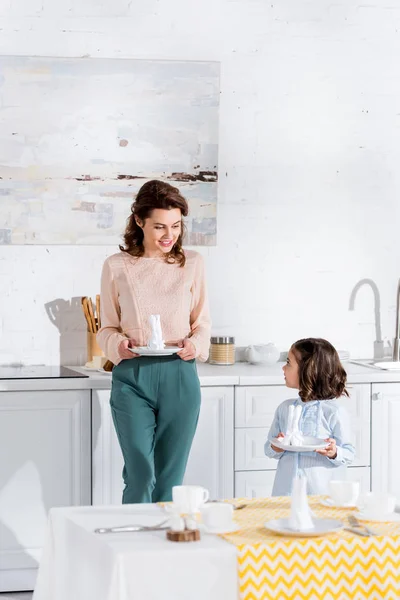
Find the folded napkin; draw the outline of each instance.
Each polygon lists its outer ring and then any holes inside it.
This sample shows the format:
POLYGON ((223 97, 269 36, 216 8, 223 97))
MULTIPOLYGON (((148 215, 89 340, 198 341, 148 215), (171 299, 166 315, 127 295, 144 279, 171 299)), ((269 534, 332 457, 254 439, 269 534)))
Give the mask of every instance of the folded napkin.
POLYGON ((152 350, 163 350, 165 346, 164 342, 162 338, 162 331, 161 326, 160 315, 150 315, 149 319, 151 328, 151 337, 148 344, 148 348, 152 350))
POLYGON ((299 429, 299 423, 301 415, 302 409, 303 408, 299 405, 296 406, 292 405, 289 407, 287 431, 284 438, 280 439, 280 442, 284 445, 303 445, 304 441, 303 435, 299 429))
POLYGON ((314 529, 314 525, 312 519, 312 514, 309 505, 306 491, 307 485, 307 480, 305 476, 296 476, 293 481, 291 500, 291 508, 290 517, 288 523, 289 528, 295 531, 305 531, 314 529))

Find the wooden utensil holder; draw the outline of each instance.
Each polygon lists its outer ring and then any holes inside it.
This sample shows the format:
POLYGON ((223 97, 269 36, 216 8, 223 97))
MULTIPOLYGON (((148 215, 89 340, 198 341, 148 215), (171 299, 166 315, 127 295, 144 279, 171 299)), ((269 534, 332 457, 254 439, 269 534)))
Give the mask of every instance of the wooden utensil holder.
POLYGON ((87 356, 88 362, 92 361, 94 356, 104 357, 105 356, 103 352, 99 346, 96 339, 96 333, 94 333, 87 331, 87 356))

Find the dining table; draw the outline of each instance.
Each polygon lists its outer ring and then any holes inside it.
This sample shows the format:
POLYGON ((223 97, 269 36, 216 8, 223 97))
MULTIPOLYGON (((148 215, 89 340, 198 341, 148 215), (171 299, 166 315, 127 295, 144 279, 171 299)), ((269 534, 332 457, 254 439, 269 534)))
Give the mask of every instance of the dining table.
POLYGON ((368 524, 372 534, 361 533, 364 528, 349 527, 348 517, 357 513, 357 509, 327 507, 322 496, 309 496, 308 501, 315 518, 336 520, 343 526, 318 537, 308 537, 305 533, 278 534, 269 529, 270 522, 290 516, 290 497, 225 500, 240 508, 234 511, 235 531, 217 535, 209 533, 199 521, 200 541, 176 542, 167 539, 166 529, 151 530, 154 525, 167 526, 168 513, 164 505, 150 504, 56 508, 50 510, 46 540, 40 564, 33 600, 303 600, 398 600, 400 596, 400 518, 368 524), (145 531, 98 533, 96 530, 135 524, 151 528, 145 531))

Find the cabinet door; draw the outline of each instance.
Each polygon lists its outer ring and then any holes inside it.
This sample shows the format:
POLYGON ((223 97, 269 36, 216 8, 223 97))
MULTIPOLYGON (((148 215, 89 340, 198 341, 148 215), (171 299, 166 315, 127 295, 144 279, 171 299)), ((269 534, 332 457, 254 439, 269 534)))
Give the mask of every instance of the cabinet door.
POLYGON ((235 472, 235 497, 242 498, 240 497, 253 498, 263 498, 271 496, 275 474, 275 471, 250 471, 246 472, 235 472))
MULTIPOLYGON (((245 472, 235 472, 235 497, 260 498, 271 496, 274 481, 275 471, 249 471, 245 472)), ((366 492, 370 490, 370 467, 356 467, 347 469, 346 474, 346 480, 360 481, 360 492, 366 492)))
POLYGON ((277 466, 277 460, 266 456, 264 452, 264 446, 269 432, 269 428, 242 428, 235 430, 235 470, 239 471, 243 471, 247 470, 251 471, 262 470, 275 470, 277 466))
MULTIPOLYGON (((271 459, 262 458, 261 452, 260 437, 265 434, 266 439, 276 409, 283 400, 296 396, 296 392, 283 386, 243 386, 235 389, 235 417, 236 437, 240 446, 235 448, 236 459, 241 466, 236 462, 236 469, 258 469, 263 468, 268 469, 272 468, 271 459), (256 432, 257 428, 265 428, 262 434, 256 432), (245 433, 240 433, 240 428, 245 428, 245 433), (250 432, 253 427, 255 432, 250 432)), ((350 398, 342 398, 337 401, 348 409, 354 436, 353 442, 356 448, 356 456, 353 466, 370 466, 370 429, 371 425, 370 402, 370 384, 365 384, 348 385, 350 398)))
POLYGON ((122 477, 123 463, 123 457, 115 430, 109 403, 110 397, 110 390, 92 390, 92 505, 114 505, 121 504, 122 498, 122 493, 124 485, 122 477))
POLYGON ((203 387, 202 392, 202 400, 199 420, 188 463, 184 480, 185 484, 201 485, 209 490, 211 499, 233 498, 234 486, 233 478, 234 432, 233 418, 234 410, 234 398, 233 387, 203 387))
POLYGON ((371 471, 370 467, 349 467, 346 472, 346 479, 349 481, 358 481, 360 484, 360 492, 363 493, 371 491, 371 471))
POLYGON ((383 383, 381 384, 373 384, 372 389, 372 454, 371 469, 372 491, 378 491, 391 493, 400 499, 399 457, 398 446, 400 415, 400 383, 383 383))
POLYGON ((269 431, 274 415, 276 409, 283 401, 297 396, 297 390, 290 390, 284 385, 276 386, 241 386, 235 388, 235 428, 247 427, 266 427, 269 431))
POLYGON ((0 591, 25 590, 33 589, 47 523, 47 511, 53 507, 87 504, 91 504, 90 433, 90 391, 71 390, 67 391, 48 391, 0 392, 0 446, 1 450, 0 475, 0 591))
POLYGON ((356 384, 347 386, 351 398, 341 398, 337 401, 346 408, 349 413, 354 437, 353 441, 356 449, 356 456, 352 466, 356 467, 367 466, 371 465, 371 388, 370 384, 356 384))
MULTIPOLYGON (((233 497, 233 387, 205 387, 201 389, 202 399, 199 420, 188 463, 184 480, 184 484, 201 485, 209 490, 212 499, 233 497)), ((113 425, 109 403, 109 390, 93 390, 92 394, 93 443, 93 504, 121 504, 123 485, 122 477, 123 459, 113 425)))

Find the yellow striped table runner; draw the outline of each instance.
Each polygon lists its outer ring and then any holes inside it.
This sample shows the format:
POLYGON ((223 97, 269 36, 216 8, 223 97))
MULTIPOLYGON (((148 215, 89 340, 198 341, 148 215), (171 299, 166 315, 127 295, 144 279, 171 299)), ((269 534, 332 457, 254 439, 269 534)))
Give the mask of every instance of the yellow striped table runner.
MULTIPOLYGON (((347 531, 343 531, 318 538, 295 538, 275 535, 267 531, 263 526, 266 521, 290 516, 290 497, 276 497, 256 500, 235 499, 235 504, 247 503, 246 508, 234 512, 234 516, 241 529, 235 533, 226 534, 221 537, 237 547, 240 596, 242 600, 400 600, 400 523, 368 523, 379 535, 372 537, 361 537, 347 531)), ((354 511, 324 507, 320 502, 322 497, 310 497, 310 506, 316 517, 334 518, 346 522, 346 517, 354 511)))

